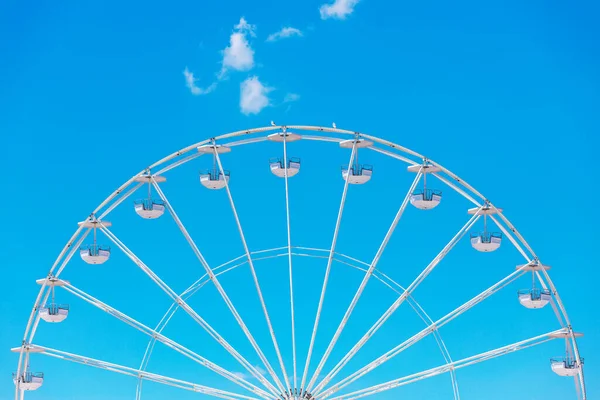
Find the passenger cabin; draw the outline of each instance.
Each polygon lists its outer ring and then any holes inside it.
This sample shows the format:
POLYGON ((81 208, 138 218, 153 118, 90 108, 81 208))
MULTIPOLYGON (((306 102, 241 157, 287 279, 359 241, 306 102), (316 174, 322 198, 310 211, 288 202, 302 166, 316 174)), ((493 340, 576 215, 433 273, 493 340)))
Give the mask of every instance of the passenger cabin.
POLYGON ((47 322, 54 323, 59 323, 63 321, 67 318, 69 311, 69 305, 63 304, 49 303, 39 308, 39 314, 41 319, 47 322))
POLYGON ((410 172, 423 174, 423 188, 415 190, 410 197, 410 203, 415 207, 422 210, 429 210, 435 208, 440 204, 442 197, 442 191, 440 190, 427 188, 427 174, 439 172, 442 171, 440 167, 430 164, 426 159, 423 165, 412 165, 406 168, 410 172))
POLYGON ((370 180, 372 176, 373 171, 373 167, 370 165, 364 165, 356 164, 350 167, 346 166, 342 166, 342 177, 345 181, 347 179, 349 184, 364 184, 370 180))
POLYGON ((440 204, 442 196, 442 192, 440 190, 428 189, 418 189, 413 192, 410 198, 410 203, 414 206, 419 209, 426 210, 432 209, 436 207, 440 204))
MULTIPOLYGON (((271 171, 275 176, 280 177, 285 177, 285 173, 286 167, 282 158, 271 158, 269 161, 271 171)), ((287 169, 288 177, 292 177, 296 175, 300 170, 300 164, 301 166, 300 158, 294 157, 290 157, 287 162, 287 169)))
MULTIPOLYGON (((551 368, 553 372, 560 376, 570 377, 578 375, 580 370, 580 366, 574 357, 566 357, 562 358, 551 359, 551 368)), ((583 364, 583 359, 581 359, 581 363, 583 364)))
POLYGON ((97 228, 107 228, 113 225, 108 221, 100 221, 91 216, 91 218, 79 224, 84 226, 84 227, 93 229, 93 243, 91 244, 80 246, 79 253, 82 260, 89 264, 98 265, 105 263, 110 257, 111 251, 110 246, 101 245, 97 243, 97 228))
POLYGON ((156 219, 163 215, 165 210, 165 206, 162 200, 148 198, 134 201, 134 208, 137 214, 141 217, 145 219, 156 219))
POLYGON ((495 251, 500 247, 502 240, 502 233, 498 232, 490 232, 487 228, 487 219, 488 215, 493 215, 502 212, 502 210, 491 206, 487 202, 483 207, 479 208, 479 207, 469 209, 468 214, 472 215, 476 214, 483 215, 484 223, 484 230, 481 232, 475 232, 470 234, 470 241, 473 248, 481 252, 491 252, 495 251))
POLYGON ((524 289, 518 291, 518 297, 520 304, 529 309, 537 309, 542 308, 550 302, 551 298, 551 292, 547 289, 543 289, 534 288, 530 289, 524 289))
POLYGON ((211 169, 200 173, 200 181, 203 186, 209 189, 216 190, 225 188, 228 183, 229 183, 230 173, 229 171, 225 171, 222 174, 219 170, 211 169))
POLYGON ((139 182, 148 183, 148 191, 147 198, 134 201, 134 210, 139 216, 145 219, 156 219, 162 216, 165 211, 165 205, 163 199, 152 199, 152 188, 153 184, 162 183, 166 181, 165 177, 158 175, 152 175, 148 174, 138 176, 135 181, 139 182))
POLYGON ((471 243, 472 247, 478 251, 483 252, 492 252, 496 250, 500 247, 502 239, 502 234, 498 232, 488 232, 484 231, 479 233, 471 233, 471 243))
POLYGON ((13 373, 13 381, 15 385, 18 385, 20 390, 29 391, 37 390, 42 386, 44 379, 44 374, 37 372, 24 372, 19 375, 17 373, 13 373))

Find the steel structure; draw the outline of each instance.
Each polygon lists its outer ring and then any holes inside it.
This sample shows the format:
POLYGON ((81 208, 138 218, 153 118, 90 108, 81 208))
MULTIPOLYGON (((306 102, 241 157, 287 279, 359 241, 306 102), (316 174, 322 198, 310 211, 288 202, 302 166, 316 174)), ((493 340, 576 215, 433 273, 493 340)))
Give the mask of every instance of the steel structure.
POLYGON ((455 370, 552 340, 564 339, 566 347, 566 358, 552 361, 552 370, 560 375, 574 377, 578 398, 586 400, 583 364, 577 345, 577 337, 562 301, 545 265, 500 209, 465 181, 438 163, 405 147, 371 135, 342 129, 313 126, 273 126, 233 132, 210 138, 184 148, 156 162, 132 177, 109 196, 83 221, 60 253, 45 278, 37 281, 41 286, 25 329, 21 345, 13 349, 19 356, 15 380, 14 400, 23 400, 26 391, 40 388, 45 375, 29 370, 31 355, 40 354, 136 377, 138 381, 136 399, 142 399, 142 381, 147 380, 224 399, 355 399, 375 394, 445 373, 449 375, 455 400, 460 398, 455 370), (300 159, 288 157, 288 143, 299 140, 330 142, 350 150, 349 162, 342 170, 344 184, 330 248, 323 249, 294 246, 291 229, 288 178, 300 172, 300 159), (258 251, 250 251, 229 184, 229 171, 225 170, 220 156, 235 147, 265 141, 279 142, 282 146, 283 158, 270 161, 271 172, 285 180, 286 246, 258 251), (550 303, 560 325, 559 329, 456 361, 451 358, 439 330, 443 326, 527 273, 532 274, 532 289, 518 292, 518 299, 526 308, 540 308, 550 303), (416 175, 376 253, 370 262, 364 262, 337 252, 336 246, 349 185, 366 183, 372 176, 372 166, 358 164, 358 152, 373 151, 406 163, 409 171, 416 175), (438 320, 434 322, 413 297, 414 291, 482 216, 486 221, 484 231, 471 237, 471 244, 478 251, 495 251, 505 237, 526 260, 515 271, 438 320), (203 155, 213 157, 213 169, 201 175, 200 183, 210 189, 225 189, 244 251, 242 255, 216 267, 210 266, 160 186, 168 172, 203 155), (415 279, 406 287, 401 286, 376 267, 409 203, 420 209, 433 209, 441 201, 441 192, 426 188, 427 175, 433 176, 473 204, 468 221, 415 279), (54 304, 55 287, 64 290, 147 335, 149 343, 139 368, 127 367, 35 344, 34 339, 40 320, 59 323, 68 316, 69 306, 54 304), (97 231, 101 232, 174 301, 156 327, 151 328, 85 292, 60 277, 78 249, 85 262, 98 265, 109 260, 111 249, 96 242, 97 231), (105 218, 144 185, 148 183, 148 197, 135 202, 135 211, 145 219, 158 218, 166 211, 174 220, 206 273, 182 293, 177 293, 151 269, 110 230, 111 224, 105 218), (255 268, 255 262, 279 257, 287 260, 289 279, 292 371, 288 371, 279 343, 282 339, 276 335, 255 268), (307 354, 303 358, 297 353, 293 261, 299 257, 318 258, 327 263, 307 354), (327 347, 317 363, 313 362, 314 349, 331 268, 333 261, 363 272, 364 277, 327 347), (371 277, 397 293, 396 300, 337 363, 331 370, 325 370, 326 364, 371 277), (346 393, 338 392, 431 334, 447 364, 346 393), (234 305, 219 279, 222 275, 242 266, 249 268, 276 356, 276 360, 269 360, 234 305), (342 370, 401 305, 406 302, 426 325, 422 330, 352 373, 336 379, 342 370), (190 297, 207 284, 213 284, 265 368, 266 374, 250 362, 188 304, 190 297), (156 342, 160 342, 237 385, 244 393, 236 393, 145 371, 156 342), (237 361, 249 373, 242 375, 226 369, 165 336, 162 332, 178 309, 185 312, 237 361), (80 247, 91 231, 95 240, 92 246, 80 247), (489 218, 499 232, 487 231, 489 218), (421 179, 425 182, 422 189, 417 188, 421 179), (152 188, 159 197, 152 199, 152 188))

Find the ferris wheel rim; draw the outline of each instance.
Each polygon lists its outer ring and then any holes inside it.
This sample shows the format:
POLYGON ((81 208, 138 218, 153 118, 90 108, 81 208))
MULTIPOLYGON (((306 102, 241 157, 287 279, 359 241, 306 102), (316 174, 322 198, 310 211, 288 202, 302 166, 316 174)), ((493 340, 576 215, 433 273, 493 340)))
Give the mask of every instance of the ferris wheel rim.
MULTIPOLYGON (((134 187, 130 186, 140 177, 151 173, 154 169, 190 152, 201 146, 219 141, 267 132, 278 132, 290 130, 330 133, 367 139, 384 147, 369 146, 371 150, 397 159, 411 165, 422 163, 430 163, 438 167, 444 175, 433 173, 438 179, 471 202, 480 207, 486 206, 496 211, 498 221, 491 217, 498 226, 529 263, 535 262, 541 264, 538 257, 526 240, 499 209, 472 186, 440 164, 412 150, 384 139, 361 132, 328 127, 304 125, 275 125, 236 131, 209 138, 186 147, 159 160, 132 177, 106 198, 90 215, 93 217, 116 198, 115 204, 105 212, 104 216, 121 203, 118 196, 129 188, 127 196, 123 200, 136 191, 143 183, 138 182, 134 187), (402 154, 397 154, 394 150, 402 154), (513 232, 513 236, 508 231, 513 232)), ((567 332, 574 355, 579 364, 581 359, 579 352, 575 333, 561 298, 546 269, 541 269, 541 275, 537 272, 539 280, 544 284, 541 278, 543 276, 554 296, 553 298, 558 308, 555 312, 557 319, 567 332)), ((44 296, 46 283, 42 284, 26 326, 19 358, 17 374, 21 372, 25 355, 27 360, 26 346, 34 337, 40 319, 35 314, 39 305, 46 302, 49 293, 44 296)), ((48 277, 58 277, 71 259, 67 252, 76 244, 75 248, 84 240, 85 236, 78 238, 85 224, 81 224, 59 254, 49 271, 48 277), (62 260, 62 264, 57 273, 54 272, 62 260)), ((339 142, 343 139, 327 136, 305 136, 309 140, 339 142)), ((266 140, 266 136, 229 143, 233 146, 260 142, 266 140)), ((199 156, 198 152, 174 163, 175 165, 165 171, 175 168, 199 156)), ((582 398, 586 400, 585 385, 583 377, 583 368, 579 375, 579 387, 582 391, 582 398)), ((15 390, 15 399, 19 398, 18 384, 15 390)), ((169 167, 165 166, 161 171, 169 167)))

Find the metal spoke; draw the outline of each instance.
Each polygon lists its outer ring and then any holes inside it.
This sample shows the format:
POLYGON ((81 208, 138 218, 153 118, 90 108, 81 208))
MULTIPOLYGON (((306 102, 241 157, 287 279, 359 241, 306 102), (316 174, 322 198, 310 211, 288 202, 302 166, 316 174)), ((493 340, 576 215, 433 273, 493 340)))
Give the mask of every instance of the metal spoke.
MULTIPOLYGON (((244 232, 235 205, 227 179, 225 179, 225 187, 238 229, 239 233, 247 258, 250 269, 261 305, 268 327, 276 354, 283 374, 286 385, 286 394, 289 387, 291 391, 288 377, 276 337, 268 312, 256 272, 250 251, 248 247, 244 232)), ((213 141, 213 149, 220 173, 223 177, 225 173, 217 149, 216 145, 213 141)), ((274 379, 277 379, 277 376, 268 362, 263 353, 258 355, 264 358, 263 362, 265 366, 274 379)), ((252 336, 250 334, 249 340, 252 336)))
POLYGON ((322 390, 324 386, 328 384, 331 379, 337 374, 364 345, 374 334, 391 316, 395 311, 406 299, 424 280, 466 233, 480 217, 479 213, 481 209, 481 207, 458 232, 443 249, 429 264, 411 284, 407 287, 405 291, 384 313, 367 332, 352 348, 321 382, 315 389, 315 394, 322 390))
MULTIPOLYGON (((566 328, 550 332, 505 346, 456 361, 431 369, 396 379, 377 385, 366 388, 331 399, 338 400, 357 399, 392 389, 401 386, 448 372, 454 370, 466 367, 521 350, 526 349, 555 339, 566 332, 566 328)), ((318 398, 324 400, 327 396, 318 398)))
POLYGON ((288 267, 289 282, 290 294, 291 327, 292 350, 293 372, 293 384, 294 390, 297 390, 297 368, 296 349, 295 326, 295 311, 293 285, 293 267, 292 258, 291 235, 290 213, 289 198, 289 185, 288 164, 286 131, 283 134, 284 170, 285 192, 286 218, 287 232, 288 267))
POLYGON ((409 202, 410 198, 416 187, 422 175, 422 167, 415 178, 408 190, 406 195, 396 215, 368 269, 344 316, 319 363, 317 368, 308 384, 307 391, 310 392, 323 367, 347 323, 354 309, 378 263, 395 229, 403 214, 405 209, 409 202))
POLYGON ((275 398, 256 386, 248 382, 233 372, 227 370, 199 355, 182 345, 143 324, 83 291, 70 284, 65 284, 63 288, 74 295, 92 305, 102 310, 130 326, 173 349, 183 355, 237 384, 243 388, 250 391, 263 398, 271 399, 275 398))
POLYGON ((102 225, 101 229, 109 238, 116 245, 174 301, 189 315, 214 339, 222 346, 251 374, 257 379, 272 393, 277 396, 279 391, 250 363, 232 346, 209 324, 203 319, 179 296, 165 283, 129 249, 110 231, 102 225))
POLYGON ((157 192, 161 198, 192 249, 194 253, 202 265, 220 294, 232 314, 241 328, 265 367, 278 387, 280 391, 285 391, 281 382, 265 356, 263 352, 231 301, 227 294, 200 251, 176 213, 172 205, 167 199, 165 195, 160 188, 156 181, 152 180, 153 184, 157 192))
POLYGON ((150 373, 136 369, 100 360, 37 345, 30 345, 30 351, 49 356, 102 369, 134 377, 141 377, 144 379, 171 386, 215 397, 233 400, 241 399, 252 400, 259 400, 255 398, 202 385, 181 380, 161 375, 150 373))
MULTIPOLYGON (((325 391, 321 396, 328 396, 355 381, 391 359, 445 325, 510 284, 527 272, 523 270, 527 267, 522 265, 522 267, 496 283, 468 301, 436 321, 431 323, 427 327, 371 362, 325 391)), ((320 385, 322 387, 328 383, 324 380, 320 385)), ((315 396, 319 393, 315 391, 315 396)))
MULTIPOLYGON (((350 170, 346 175, 336 223, 326 269, 324 278, 319 302, 316 315, 310 342, 302 378, 301 387, 301 391, 306 392, 305 385, 310 364, 312 353, 317 332, 328 281, 334 254, 336 244, 344 208, 349 182, 350 170)), ((352 149, 348 166, 349 170, 351 168, 354 161, 356 150, 357 140, 355 139, 352 149)))

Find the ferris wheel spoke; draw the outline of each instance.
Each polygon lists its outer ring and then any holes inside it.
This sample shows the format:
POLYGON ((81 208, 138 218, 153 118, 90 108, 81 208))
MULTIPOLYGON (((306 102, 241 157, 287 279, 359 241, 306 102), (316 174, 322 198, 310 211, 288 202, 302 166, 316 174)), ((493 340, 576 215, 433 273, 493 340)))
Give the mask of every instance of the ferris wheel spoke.
MULTIPOLYGON (((170 213, 191 247, 194 253, 204 268, 234 317, 246 336, 268 372, 271 376, 281 392, 286 392, 282 384, 263 352, 234 306, 232 302, 200 251, 176 213, 173 207, 164 194, 157 183, 153 179, 153 184, 157 192, 165 204, 170 213)), ((248 255, 249 262, 251 265, 251 259, 248 255)), ((246 252, 248 254, 247 246, 245 246, 246 252)))
POLYGON ((371 263, 366 273, 335 333, 320 361, 317 368, 308 384, 307 391, 310 392, 314 384, 338 340, 363 292, 379 261, 409 202, 410 198, 422 176, 422 168, 417 174, 414 180, 409 188, 405 197, 399 208, 395 217, 390 226, 371 263))
POLYGON ((55 349, 37 345, 30 345, 30 351, 60 359, 102 369, 113 372, 134 377, 140 377, 147 380, 211 396, 216 397, 233 400, 245 399, 248 400, 259 400, 256 398, 247 396, 226 391, 161 375, 156 374, 96 359, 91 358, 76 354, 70 353, 55 349))
MULTIPOLYGON (((356 399, 368 396, 412 383, 429 378, 448 372, 470 366, 508 354, 542 344, 562 336, 566 333, 566 329, 560 329, 514 343, 492 350, 430 369, 409 375, 340 396, 332 398, 331 400, 341 400, 356 399)), ((329 394, 324 394, 318 399, 325 399, 329 397, 329 394)))
MULTIPOLYGON (((255 270, 253 261, 235 205, 227 179, 224 179, 225 187, 238 229, 239 233, 247 258, 248 262, 253 278, 257 292, 263 311, 280 366, 283 374, 286 387, 283 392, 287 393, 288 389, 291 391, 293 390, 290 386, 289 380, 273 327, 268 312, 259 282, 258 277, 255 270)), ((279 381, 275 372, 255 341, 247 327, 245 331, 249 340, 254 344, 258 354, 268 371, 275 380, 279 381)), ((225 172, 215 143, 213 141, 213 148, 214 154, 220 173, 224 176, 225 172)), ((240 316, 236 314, 241 326, 243 323, 240 316)))
POLYGON ((320 392, 330 381, 334 377, 367 342, 375 333, 391 316, 396 310, 406 299, 425 279, 431 272, 442 260, 479 218, 480 208, 458 232, 435 258, 429 264, 419 275, 406 289, 400 297, 394 302, 365 334, 325 377, 316 387, 313 395, 320 392))
POLYGON ((109 230, 102 225, 101 229, 112 242, 120 249, 168 295, 174 301, 189 315, 214 339, 232 355, 246 370, 263 384, 274 395, 278 396, 278 392, 276 388, 250 363, 232 346, 209 324, 164 282, 130 250, 109 230))
POLYGON ((102 310, 157 341, 162 343, 190 359, 235 383, 243 388, 252 392, 261 397, 271 399, 274 397, 261 389, 245 380, 233 372, 227 370, 199 355, 182 345, 154 330, 103 302, 70 284, 66 284, 62 287, 67 291, 90 304, 102 310))
MULTIPOLYGON (((319 301, 308 351, 306 358, 300 389, 302 393, 300 394, 306 393, 306 389, 305 385, 309 368, 320 318, 332 263, 335 253, 335 249, 340 226, 345 204, 349 183, 349 172, 345 178, 344 186, 342 194, 336 223, 331 246, 329 253, 328 260, 319 301)), ((355 158, 357 141, 356 138, 353 144, 349 162, 349 169, 352 166, 355 158)))
POLYGON ((285 192, 286 220, 287 230, 287 242, 288 264, 289 285, 290 291, 291 329, 292 351, 293 373, 293 383, 294 391, 298 389, 297 382, 297 370, 295 324, 295 311, 293 285, 293 266, 292 257, 291 234, 290 209, 289 202, 289 181, 287 147, 287 135, 284 130, 283 139, 283 152, 285 192))
POLYGON ((334 385, 330 388, 324 391, 321 389, 332 379, 335 374, 328 375, 320 385, 319 391, 315 391, 315 394, 320 396, 329 395, 345 387, 388 361, 426 337, 432 333, 438 332, 440 328, 482 302, 513 282, 520 277, 524 275, 526 266, 523 266, 479 294, 452 311, 436 321, 430 324, 419 332, 379 357, 334 385), (323 394, 318 394, 322 391, 323 394))

